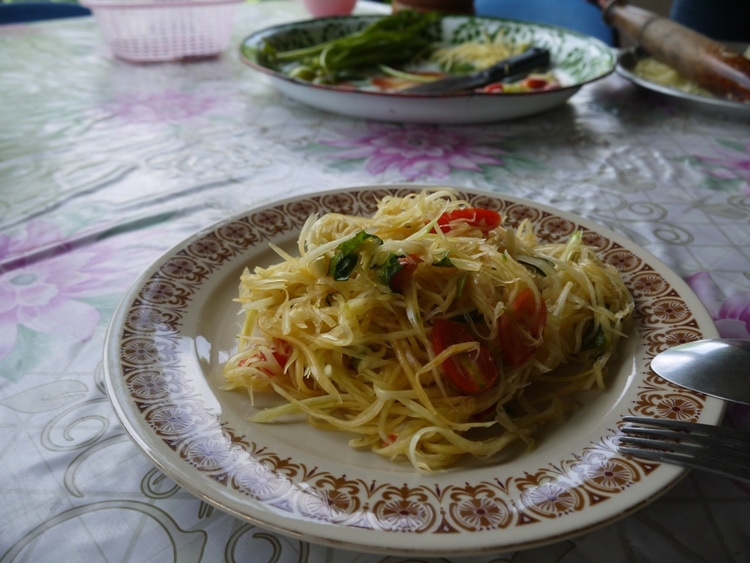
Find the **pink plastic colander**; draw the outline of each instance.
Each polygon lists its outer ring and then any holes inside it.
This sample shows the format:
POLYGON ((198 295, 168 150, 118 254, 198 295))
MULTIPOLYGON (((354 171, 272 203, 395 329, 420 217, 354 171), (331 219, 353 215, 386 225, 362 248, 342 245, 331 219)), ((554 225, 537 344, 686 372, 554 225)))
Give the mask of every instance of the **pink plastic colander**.
POLYGON ((222 52, 228 45, 231 39, 236 9, 241 0, 82 0, 81 4, 91 9, 103 36, 115 56, 125 60, 141 62, 148 61, 165 61, 196 57, 208 57, 222 52))

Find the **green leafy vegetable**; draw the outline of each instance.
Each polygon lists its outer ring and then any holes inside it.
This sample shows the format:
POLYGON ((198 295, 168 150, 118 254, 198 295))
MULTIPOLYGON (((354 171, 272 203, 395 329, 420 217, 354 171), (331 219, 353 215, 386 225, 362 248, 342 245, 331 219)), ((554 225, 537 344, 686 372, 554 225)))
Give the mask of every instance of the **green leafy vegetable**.
POLYGON ((383 242, 379 237, 369 234, 364 231, 360 231, 351 238, 343 242, 337 247, 336 251, 329 264, 329 274, 337 281, 344 281, 348 280, 359 261, 360 252, 369 244, 379 245, 383 242))
POLYGON ((377 275, 384 284, 389 285, 394 277, 403 267, 399 256, 390 252, 384 263, 376 267, 377 275))
POLYGON ((432 265, 436 267, 443 267, 450 268, 455 267, 450 258, 446 255, 438 261, 433 262, 432 265))
POLYGON ((601 325, 598 325, 593 333, 589 335, 587 339, 583 343, 582 341, 581 350, 587 350, 600 348, 604 348, 607 344, 608 341, 607 336, 602 329, 601 325))
POLYGON ((429 50, 433 42, 431 31, 442 16, 435 12, 423 14, 406 10, 378 19, 360 31, 329 41, 303 48, 278 52, 267 42, 259 51, 263 56, 263 60, 273 67, 279 68, 290 63, 299 63, 287 71, 289 76, 304 80, 329 83, 335 83, 348 74, 363 68, 399 64, 417 58, 429 50))
POLYGON ((396 78, 400 78, 406 80, 416 83, 425 83, 434 81, 436 79, 435 75, 415 73, 412 73, 396 69, 380 63, 377 68, 385 75, 392 76, 396 78))
POLYGON ((548 275, 548 271, 554 271, 555 268, 554 263, 546 259, 538 257, 525 255, 518 255, 516 258, 518 262, 530 268, 542 277, 546 277, 548 275))
POLYGON ((468 272, 464 272, 458 277, 458 282, 456 286, 456 296, 459 297, 463 294, 464 287, 468 278, 468 272))

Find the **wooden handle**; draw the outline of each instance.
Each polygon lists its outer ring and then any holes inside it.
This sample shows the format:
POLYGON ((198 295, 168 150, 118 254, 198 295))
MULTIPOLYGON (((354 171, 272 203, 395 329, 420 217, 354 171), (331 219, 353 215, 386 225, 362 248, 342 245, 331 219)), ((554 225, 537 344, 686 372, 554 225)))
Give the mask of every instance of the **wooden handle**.
POLYGON ((607 3, 603 15, 606 23, 631 37, 655 59, 670 66, 681 74, 717 96, 735 101, 750 102, 750 61, 741 54, 726 47, 691 29, 646 10, 616 2, 607 3))
POLYGON ((421 12, 425 12, 436 11, 448 14, 474 14, 474 0, 393 0, 391 3, 393 12, 404 10, 411 10, 421 12))

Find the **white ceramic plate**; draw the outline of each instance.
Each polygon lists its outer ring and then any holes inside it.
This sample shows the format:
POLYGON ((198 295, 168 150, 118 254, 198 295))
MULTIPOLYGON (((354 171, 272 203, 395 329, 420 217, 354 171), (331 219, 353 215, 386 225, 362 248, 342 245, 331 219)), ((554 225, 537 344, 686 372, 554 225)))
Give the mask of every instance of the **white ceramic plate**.
POLYGON ((266 41, 284 50, 309 46, 359 30, 380 16, 353 16, 309 20, 276 26, 254 33, 241 42, 240 59, 252 68, 267 75, 275 87, 288 96, 316 108, 353 117, 387 121, 456 124, 482 123, 517 118, 539 113, 561 105, 585 84, 602 78, 614 71, 615 57, 613 50, 597 39, 572 31, 552 26, 505 19, 464 16, 447 16, 443 18, 438 40, 445 45, 454 45, 479 37, 485 29, 491 33, 501 29, 509 41, 531 44, 551 50, 552 67, 564 87, 554 90, 512 94, 495 94, 472 92, 444 95, 415 95, 379 92, 364 88, 345 89, 292 79, 272 67, 259 52, 266 41))
MULTIPOLYGON (((727 100, 690 93, 653 82, 642 77, 635 73, 636 64, 641 59, 649 55, 640 48, 630 48, 619 54, 616 69, 618 73, 641 87, 661 95, 666 96, 678 104, 691 109, 695 109, 729 117, 735 117, 750 118, 750 103, 735 102, 727 100)), ((731 44, 729 46, 742 53, 748 45, 740 44, 731 44)))
POLYGON ((635 299, 637 325, 612 367, 607 390, 584 398, 582 409, 541 436, 537 448, 503 465, 468 461, 451 469, 430 474, 418 473, 407 463, 397 464, 367 451, 351 450, 343 433, 317 431, 304 423, 260 425, 245 421, 251 409, 244 393, 222 391, 221 365, 234 347, 241 320, 235 298, 241 269, 275 261, 268 242, 292 248, 302 224, 311 213, 370 214, 377 198, 387 193, 404 193, 420 186, 383 186, 358 188, 295 198, 261 207, 222 222, 187 239, 154 263, 125 295, 111 323, 106 346, 106 380, 109 393, 122 424, 138 446, 168 476, 205 501, 237 517, 304 540, 362 551, 443 556, 521 549, 587 532, 631 513, 657 497, 685 473, 681 468, 624 457, 615 452, 623 414, 689 419, 716 425, 723 414, 724 402, 673 386, 653 373, 648 365, 655 354, 677 343, 717 336, 710 317, 683 281, 653 257, 626 240, 583 219, 514 197, 475 191, 461 192, 473 205, 498 209, 511 226, 528 217, 543 240, 563 240, 578 228, 606 261, 618 267, 635 299))

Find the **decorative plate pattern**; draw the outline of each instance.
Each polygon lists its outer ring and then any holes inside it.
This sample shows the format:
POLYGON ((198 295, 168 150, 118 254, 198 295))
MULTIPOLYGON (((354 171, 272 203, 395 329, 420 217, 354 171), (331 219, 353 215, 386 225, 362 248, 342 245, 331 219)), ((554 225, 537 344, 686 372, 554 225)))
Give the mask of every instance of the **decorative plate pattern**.
POLYGON ((442 95, 418 95, 376 91, 364 83, 347 89, 291 79, 264 59, 261 46, 266 42, 281 50, 302 48, 358 31, 381 16, 352 16, 348 17, 322 18, 275 26, 254 33, 243 40, 240 46, 240 58, 249 67, 268 76, 275 87, 290 97, 308 105, 334 113, 363 118, 402 122, 471 123, 510 119, 535 114, 560 105, 587 83, 600 79, 614 71, 615 55, 612 49, 597 39, 569 30, 553 26, 506 19, 465 16, 445 16, 440 27, 434 30, 434 40, 447 45, 455 45, 478 38, 485 32, 492 34, 500 30, 509 42, 528 44, 549 49, 553 67, 563 87, 555 90, 520 93, 492 94, 472 91, 442 95))
POLYGON ((429 474, 347 447, 345 435, 312 430, 305 423, 258 425, 244 421, 250 409, 246 396, 222 390, 221 365, 231 350, 241 321, 234 298, 243 267, 266 264, 275 256, 266 249, 271 242, 292 248, 303 223, 311 213, 371 214, 379 196, 404 193, 420 187, 390 186, 353 189, 295 198, 256 209, 208 228, 168 252, 143 274, 121 302, 109 329, 106 357, 107 389, 125 429, 151 460, 178 483, 210 503, 239 517, 307 540, 367 551, 395 553, 460 554, 518 549, 582 533, 626 515, 655 497, 684 473, 679 468, 622 456, 616 452, 621 416, 631 414, 718 423, 723 411, 723 402, 670 385, 648 367, 654 355, 675 344, 716 336, 711 320, 686 285, 655 258, 618 236, 577 217, 513 197, 471 190, 460 194, 474 205, 499 210, 509 226, 530 218, 541 240, 559 241, 582 229, 586 241, 621 272, 636 302, 636 325, 609 377, 608 390, 583 399, 582 408, 565 423, 543 434, 536 449, 500 466, 470 461, 453 469, 429 474))

